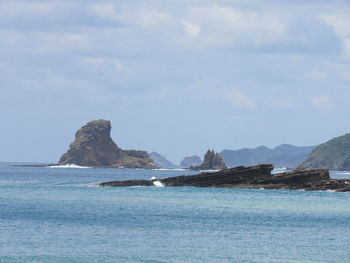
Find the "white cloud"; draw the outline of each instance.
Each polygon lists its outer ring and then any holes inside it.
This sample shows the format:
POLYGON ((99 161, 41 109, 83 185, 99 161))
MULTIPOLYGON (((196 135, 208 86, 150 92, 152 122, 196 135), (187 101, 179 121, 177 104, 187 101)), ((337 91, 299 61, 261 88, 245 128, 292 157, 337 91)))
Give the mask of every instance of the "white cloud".
POLYGON ((170 15, 163 13, 156 9, 152 9, 150 10, 139 10, 136 14, 132 14, 132 16, 137 19, 136 20, 137 24, 143 27, 148 28, 162 26, 164 26, 170 23, 172 19, 170 15))
POLYGON ((310 101, 313 107, 320 110, 331 110, 335 108, 334 104, 328 96, 324 96, 322 95, 320 96, 316 96, 311 98, 310 101))
POLYGON ((254 11, 242 10, 231 7, 219 5, 214 5, 190 7, 182 21, 191 21, 190 24, 185 25, 185 31, 192 36, 197 36, 200 28, 200 36, 198 39, 198 43, 210 46, 221 46, 244 45, 252 47, 259 47, 271 43, 283 41, 286 39, 287 24, 284 18, 279 13, 269 12, 259 13, 254 11))
POLYGON ((175 95, 173 90, 172 89, 168 87, 163 87, 165 88, 160 88, 152 91, 146 95, 147 98, 151 100, 164 100, 174 96, 175 95))
POLYGON ((108 18, 113 19, 111 20, 117 19, 117 15, 115 6, 111 3, 94 3, 87 6, 88 10, 93 16, 104 19, 108 18))
POLYGON ((184 19, 181 20, 181 21, 183 25, 184 29, 183 29, 185 33, 189 35, 189 36, 193 38, 197 38, 201 30, 201 26, 198 24, 193 23, 184 19))
POLYGON ((256 108, 256 105, 253 99, 248 95, 240 91, 231 91, 225 94, 225 98, 235 107, 241 109, 246 109, 251 110, 256 108))
POLYGON ((263 95, 261 96, 261 100, 263 103, 263 107, 268 108, 276 109, 277 110, 298 110, 302 108, 302 107, 296 98, 294 98, 291 96, 287 96, 283 94, 282 95, 278 94, 271 94, 269 95, 263 95))
POLYGON ((320 18, 325 21, 328 25, 332 26, 337 35, 339 36, 343 43, 343 48, 345 57, 350 59, 350 18, 349 13, 350 15, 350 8, 343 13, 339 14, 321 15, 320 18))
POLYGON ((88 36, 83 34, 61 33, 46 33, 38 32, 36 34, 39 40, 39 44, 35 51, 39 53, 55 52, 78 51, 86 48, 90 45, 90 40, 88 36))
POLYGON ((315 69, 313 70, 309 73, 306 75, 310 78, 316 80, 323 80, 328 77, 328 73, 322 70, 318 69, 315 69))
POLYGON ((111 73, 128 71, 129 69, 119 61, 119 59, 112 58, 98 57, 84 57, 80 59, 80 61, 89 67, 96 71, 111 72, 111 73))
POLYGON ((88 35, 77 33, 54 33, 50 32, 28 31, 4 30, 0 30, 0 47, 8 52, 31 53, 37 54, 58 53, 63 53, 77 51, 87 50, 91 45, 91 40, 88 35))
POLYGON ((344 52, 347 58, 350 58, 350 35, 349 38, 345 39, 344 42, 344 52))
POLYGON ((14 1, 5 1, 0 3, 0 17, 7 18, 23 17, 23 16, 27 17, 48 16, 54 14, 60 10, 64 8, 68 8, 72 6, 72 4, 65 2, 53 2, 49 3, 37 2, 28 2, 22 1, 18 2, 14 1))
POLYGON ((105 103, 109 98, 105 92, 102 87, 96 87, 87 80, 70 78, 61 75, 56 73, 49 69, 43 68, 33 69, 33 74, 32 78, 26 78, 20 80, 22 91, 38 92, 48 94, 55 95, 63 95, 75 97, 79 100, 94 104, 98 104, 105 103), (40 78, 35 78, 40 74, 40 78))

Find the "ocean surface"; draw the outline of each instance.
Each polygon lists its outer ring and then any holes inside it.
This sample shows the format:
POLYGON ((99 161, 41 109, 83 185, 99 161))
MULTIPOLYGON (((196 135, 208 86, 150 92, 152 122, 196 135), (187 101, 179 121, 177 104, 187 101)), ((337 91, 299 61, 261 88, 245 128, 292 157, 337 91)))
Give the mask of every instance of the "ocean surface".
MULTIPOLYGON (((281 190, 224 189, 182 187, 148 187, 102 188, 95 186, 98 182, 129 179, 149 179, 153 176, 159 178, 187 174, 191 172, 178 170, 150 170, 26 167, 16 167, 3 163, 0 167, 0 262, 13 263, 25 262, 50 263, 101 263, 105 262, 170 263, 223 263, 227 262, 248 263, 328 263, 350 263, 350 193, 293 191, 281 190)), ((332 172, 332 177, 343 178, 350 178, 350 174, 345 172, 332 172)))

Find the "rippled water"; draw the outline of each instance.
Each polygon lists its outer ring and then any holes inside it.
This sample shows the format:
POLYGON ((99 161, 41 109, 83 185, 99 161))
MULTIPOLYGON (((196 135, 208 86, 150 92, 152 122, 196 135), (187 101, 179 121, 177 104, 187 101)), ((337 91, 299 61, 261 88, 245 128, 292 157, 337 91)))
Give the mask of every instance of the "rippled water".
MULTIPOLYGON (((275 190, 225 189, 181 187, 176 188, 160 187, 99 188, 94 186, 97 182, 135 178, 148 179, 154 176, 158 178, 186 174, 186 171, 109 169, 82 169, 13 167, 6 164, 0 164, 0 262, 74 262, 146 262, 196 262, 201 263, 246 262, 253 263, 291 262, 299 263, 308 262, 350 263, 350 193, 342 193, 275 190)), ((335 172, 332 177, 350 178, 346 172, 335 172)))

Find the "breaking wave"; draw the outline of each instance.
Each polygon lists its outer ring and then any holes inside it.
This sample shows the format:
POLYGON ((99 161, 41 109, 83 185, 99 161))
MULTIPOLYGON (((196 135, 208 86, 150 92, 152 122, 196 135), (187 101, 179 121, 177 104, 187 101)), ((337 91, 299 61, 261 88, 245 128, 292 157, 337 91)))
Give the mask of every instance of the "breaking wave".
POLYGON ((157 180, 158 181, 155 181, 153 182, 154 186, 159 187, 164 187, 164 184, 161 182, 157 180))
POLYGON ((151 170, 166 171, 185 171, 189 169, 183 168, 155 168, 157 169, 153 169, 151 170))
POLYGON ((64 165, 58 165, 46 166, 49 168, 90 168, 92 167, 81 166, 74 164, 68 164, 64 165))

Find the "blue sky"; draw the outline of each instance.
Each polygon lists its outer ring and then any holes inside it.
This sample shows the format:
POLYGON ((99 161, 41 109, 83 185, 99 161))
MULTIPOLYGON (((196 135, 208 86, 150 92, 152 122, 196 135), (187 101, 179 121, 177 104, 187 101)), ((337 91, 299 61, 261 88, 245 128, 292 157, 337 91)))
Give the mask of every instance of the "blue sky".
POLYGON ((127 149, 141 149, 160 152, 174 162, 179 162, 185 155, 202 154, 210 147, 218 151, 263 145, 272 147, 282 143, 301 145, 315 145, 349 131, 350 90, 350 1, 232 0, 211 1, 201 0, 174 0, 96 1, 92 0, 60 1, 1 1, 0 3, 0 115, 2 122, 0 133, 0 161, 15 161, 56 162, 72 140, 77 129, 88 121, 103 118, 112 121, 112 137, 120 147, 127 149))

